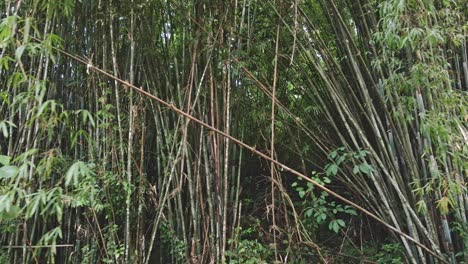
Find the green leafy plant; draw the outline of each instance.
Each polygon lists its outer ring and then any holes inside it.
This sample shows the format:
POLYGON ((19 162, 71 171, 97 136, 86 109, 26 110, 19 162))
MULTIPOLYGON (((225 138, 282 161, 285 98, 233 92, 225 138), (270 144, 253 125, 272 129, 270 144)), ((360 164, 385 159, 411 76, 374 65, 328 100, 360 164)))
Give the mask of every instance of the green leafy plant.
POLYGON ((256 239, 249 238, 255 233, 255 228, 251 227, 244 229, 241 227, 237 227, 235 231, 233 238, 228 240, 228 244, 232 249, 226 252, 227 257, 229 257, 229 263, 238 264, 242 263, 251 264, 255 264, 270 263, 268 260, 272 254, 271 250, 263 245, 256 239))
MULTIPOLYGON (((319 225, 326 223, 328 224, 328 229, 336 233, 346 226, 345 220, 340 217, 346 215, 357 215, 356 210, 349 206, 340 204, 334 201, 331 201, 327 192, 316 190, 313 184, 307 182, 305 186, 300 185, 300 182, 294 182, 292 185, 295 189, 302 200, 301 205, 305 207, 303 216, 304 215, 306 222, 316 227, 319 225)), ((324 176, 320 177, 316 172, 313 172, 313 180, 324 186, 327 184, 331 183, 330 177, 324 176)))
POLYGON ((375 257, 376 261, 380 264, 401 264, 405 263, 404 258, 403 254, 402 256, 403 249, 402 245, 399 243, 386 243, 388 244, 383 244, 375 255, 375 257))
POLYGON ((2 248, 1 250, 0 248, 0 263, 10 263, 10 256, 9 258, 8 251, 6 249, 2 248))
MULTIPOLYGON (((324 223, 328 223, 328 229, 336 233, 346 226, 343 216, 356 216, 357 214, 355 209, 348 205, 343 205, 335 201, 331 200, 328 193, 316 189, 312 183, 300 184, 301 180, 293 183, 292 186, 297 192, 302 201, 301 203, 304 208, 304 217, 315 226, 320 225, 324 223)), ((338 174, 341 166, 350 163, 354 164, 353 173, 359 173, 368 174, 372 172, 374 168, 366 162, 362 160, 370 153, 364 150, 360 150, 353 152, 347 152, 345 148, 341 147, 329 154, 329 158, 332 162, 328 164, 324 167, 324 172, 320 173, 313 171, 311 177, 314 181, 323 186, 331 184, 338 174)))
POLYGON ((165 248, 169 249, 168 251, 170 255, 175 259, 174 263, 184 263, 185 261, 185 254, 186 246, 183 240, 182 240, 178 238, 177 237, 175 233, 170 227, 168 223, 165 223, 161 225, 160 233, 161 231, 161 238, 163 242, 165 248))

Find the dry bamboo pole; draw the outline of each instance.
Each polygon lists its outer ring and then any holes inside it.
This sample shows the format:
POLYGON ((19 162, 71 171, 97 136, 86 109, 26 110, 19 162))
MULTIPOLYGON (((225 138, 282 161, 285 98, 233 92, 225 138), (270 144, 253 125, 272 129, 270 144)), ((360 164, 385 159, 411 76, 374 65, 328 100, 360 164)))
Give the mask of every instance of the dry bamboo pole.
MULTIPOLYGON (((136 112, 134 108, 133 101, 133 92, 131 89, 129 92, 129 118, 127 158, 126 166, 127 182, 126 209, 125 232, 125 245, 124 260, 126 264, 131 262, 130 250, 131 240, 131 232, 130 228, 131 224, 131 213, 132 191, 131 192, 133 178, 132 167, 133 142, 134 132, 134 119, 136 112)), ((130 83, 134 83, 135 77, 134 66, 135 54, 134 25, 135 21, 134 14, 134 0, 131 1, 130 22, 130 31, 128 35, 130 44, 130 54, 129 79, 130 83)))
MULTIPOLYGON (((280 25, 277 25, 276 30, 275 52, 274 63, 274 68, 272 88, 271 113, 271 125, 270 148, 270 156, 271 160, 275 160, 275 116, 276 110, 275 105, 276 95, 277 73, 278 60, 279 46, 280 25)), ((277 237, 276 233, 278 228, 276 222, 275 188, 276 176, 275 164, 272 162, 270 163, 271 189, 271 200, 272 222, 272 228, 273 234, 275 261, 278 262, 277 237)))
MULTIPOLYGON (((114 33, 114 25, 113 27, 114 19, 114 14, 112 13, 113 7, 113 1, 109 0, 109 6, 110 4, 109 13, 110 18, 109 25, 110 41, 113 72, 114 75, 118 76, 119 74, 117 57, 116 50, 116 45, 114 33)), ((120 157, 118 157, 118 160, 124 160, 123 137, 123 131, 122 127, 121 114, 120 99, 118 82, 114 81, 114 86, 115 100, 117 115, 118 126, 119 146, 119 151, 120 157)), ((87 66, 89 68, 91 64, 88 63, 87 66)), ((123 171, 120 168, 119 171, 123 171)))

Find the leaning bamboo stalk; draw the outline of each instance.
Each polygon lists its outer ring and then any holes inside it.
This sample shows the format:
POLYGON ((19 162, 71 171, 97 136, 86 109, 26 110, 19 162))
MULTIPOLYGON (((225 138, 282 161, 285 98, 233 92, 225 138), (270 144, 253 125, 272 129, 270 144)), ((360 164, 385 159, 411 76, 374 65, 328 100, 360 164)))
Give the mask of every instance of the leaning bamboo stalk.
MULTIPOLYGON (((182 116, 191 120, 209 129, 219 135, 230 139, 234 143, 249 150, 258 156, 266 160, 274 162, 278 166, 291 173, 313 184, 319 189, 324 191, 336 198, 355 208, 383 225, 394 232, 422 248, 428 253, 445 263, 447 262, 442 256, 434 252, 424 245, 394 226, 390 225, 374 214, 362 207, 331 190, 321 185, 299 172, 275 160, 257 150, 253 147, 248 145, 218 129, 190 115, 171 104, 126 81, 120 79, 92 65, 90 68, 112 79, 137 91, 141 94, 152 99, 165 106, 182 116)), ((62 50, 58 50, 63 54, 72 58, 77 61, 86 65, 87 62, 62 50)), ((36 41, 40 41, 39 39, 35 39, 36 41)))

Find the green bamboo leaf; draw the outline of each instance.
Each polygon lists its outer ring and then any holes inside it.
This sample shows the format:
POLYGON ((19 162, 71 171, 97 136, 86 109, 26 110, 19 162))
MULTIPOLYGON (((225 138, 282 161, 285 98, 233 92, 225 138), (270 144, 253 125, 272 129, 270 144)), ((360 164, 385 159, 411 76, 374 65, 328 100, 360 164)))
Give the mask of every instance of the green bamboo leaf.
POLYGON ((23 54, 26 47, 26 45, 22 44, 24 45, 20 45, 16 50, 15 53, 15 57, 17 60, 21 60, 21 58, 23 54))
POLYGON ((39 107, 38 113, 37 111, 37 116, 41 116, 43 112, 47 110, 47 109, 50 104, 51 100, 49 100, 45 102, 39 107))
POLYGON ((26 215, 28 219, 29 218, 31 217, 38 211, 40 203, 41 198, 37 193, 33 198, 26 211, 26 215))
POLYGON ((80 165, 81 161, 78 161, 71 166, 66 173, 65 178, 65 185, 68 186, 73 182, 73 185, 77 185, 78 181, 78 177, 80 165))
POLYGON ((65 186, 69 186, 72 182, 73 186, 77 186, 80 177, 85 177, 83 178, 89 177, 94 175, 93 171, 91 169, 92 164, 87 164, 81 161, 77 161, 69 168, 65 175, 65 186))
POLYGON ((12 58, 8 56, 4 56, 1 60, 0 67, 6 70, 9 70, 9 62, 13 62, 16 61, 12 58))
POLYGON ((55 209, 58 221, 60 221, 62 218, 63 214, 63 210, 61 204, 57 203, 55 203, 55 209))
POLYGON ((8 130, 8 129, 5 122, 3 121, 1 122, 0 123, 0 130, 2 131, 3 135, 4 138, 8 138, 9 135, 8 130))
POLYGON ((95 123, 94 118, 93 118, 91 113, 88 111, 84 109, 82 109, 75 112, 80 115, 81 115, 82 121, 84 123, 86 123, 88 119, 92 127, 95 127, 95 123))

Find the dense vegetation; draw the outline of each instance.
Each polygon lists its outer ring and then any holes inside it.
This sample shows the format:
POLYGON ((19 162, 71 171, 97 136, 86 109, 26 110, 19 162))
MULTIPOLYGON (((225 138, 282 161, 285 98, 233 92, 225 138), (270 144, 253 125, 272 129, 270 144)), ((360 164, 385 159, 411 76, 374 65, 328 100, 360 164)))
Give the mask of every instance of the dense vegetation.
POLYGON ((172 0, 62 0, 4 0, 0 4, 0 263, 403 263, 468 263, 467 187, 468 161, 468 72, 466 4, 465 0, 214 0, 210 1, 172 0))

